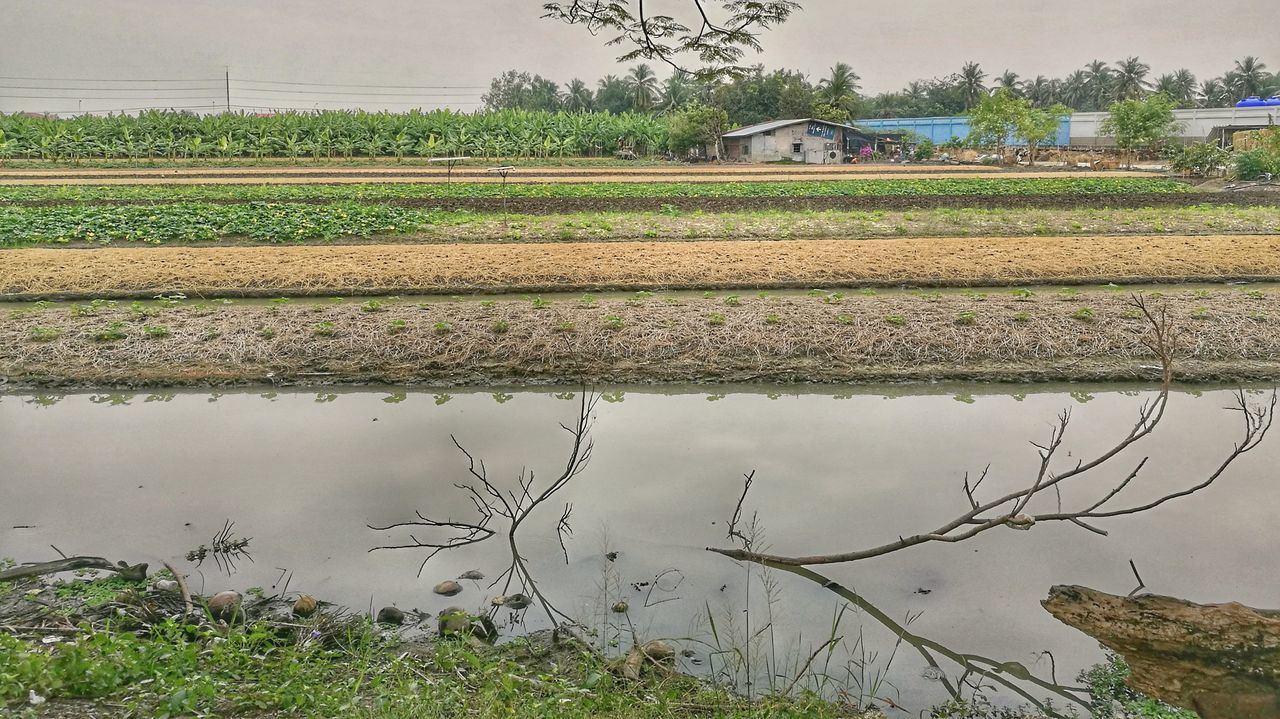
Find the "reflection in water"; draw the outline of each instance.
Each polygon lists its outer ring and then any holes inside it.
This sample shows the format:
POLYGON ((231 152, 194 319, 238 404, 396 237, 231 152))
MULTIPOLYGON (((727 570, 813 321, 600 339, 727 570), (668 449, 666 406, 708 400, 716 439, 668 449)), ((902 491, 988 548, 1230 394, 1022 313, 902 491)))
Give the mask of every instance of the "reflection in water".
MULTIPOLYGON (((597 406, 593 464, 520 529, 520 557, 548 603, 596 628, 595 646, 661 637, 679 641, 687 668, 724 675, 741 649, 760 687, 817 687, 848 686, 917 711, 977 685, 1017 703, 1026 700, 990 677, 1014 679, 1032 696, 1067 701, 1051 689, 1018 679, 1021 666, 1049 685, 1065 682, 1102 657, 1095 642, 1045 615, 1039 604, 1050 584, 1084 584, 1123 594, 1133 587, 1132 558, 1152 591, 1207 603, 1233 599, 1257 606, 1274 604, 1280 576, 1257 570, 1256 558, 1280 553, 1273 516, 1271 469, 1280 459, 1279 444, 1265 443, 1203 494, 1109 526, 1110 538, 1052 524, 1016 535, 999 529, 959 545, 933 545, 821 572, 866 604, 781 569, 744 567, 702 549, 724 539, 726 514, 742 488, 741 471, 759 469, 751 494, 772 548, 782 553, 817 548, 829 541, 869 546, 894 539, 903 526, 934 526, 955 514, 964 470, 993 466, 982 488, 997 497, 1037 470, 1037 456, 1022 443, 1043 436, 1054 413, 1071 406, 1076 416, 1064 452, 1083 457, 1128 432, 1136 402, 1118 390, 1152 396, 1137 387, 902 385, 854 387, 790 386, 715 389, 725 397, 708 403, 706 387, 610 387, 597 406), (673 593, 643 585, 671 570, 683 577, 673 593), (566 503, 573 504, 573 535, 560 538, 554 529, 566 503), (923 637, 937 669, 912 642, 923 637), (834 624, 842 646, 827 654, 834 624), (1082 405, 1069 392, 1087 392, 1093 399, 1082 405), (972 395, 973 405, 953 401, 956 393, 972 395), (925 640, 967 659, 963 665, 925 640)), ((268 388, 211 395, 177 391, 169 401, 90 401, 90 394, 0 397, 0 555, 28 561, 49 558, 50 548, 189 567, 181 558, 235 518, 237 533, 252 537, 256 563, 245 563, 232 581, 208 571, 195 592, 270 585, 286 567, 295 573, 291 586, 349 607, 395 605, 436 613, 450 604, 486 612, 503 586, 464 580, 465 592, 450 599, 431 595, 431 585, 474 569, 495 577, 511 562, 511 546, 497 539, 434 557, 419 580, 420 550, 367 553, 386 538, 371 530, 413 517, 472 518, 476 509, 452 483, 467 475, 467 461, 448 440, 453 433, 505 488, 525 463, 543 478, 561 474, 567 447, 555 421, 573 424, 581 394, 494 387, 440 391, 327 389, 337 400, 316 404, 315 392, 268 388), (514 397, 501 405, 492 400, 495 391, 514 397)), ((1239 428, 1222 421, 1232 393, 1208 388, 1201 398, 1175 390, 1161 431, 1144 440, 1151 465, 1129 488, 1137 500, 1159 497, 1211 472, 1239 428)), ((1063 499, 1081 502, 1123 479, 1113 473, 1063 499)), ((537 605, 526 619, 531 628, 548 625, 537 605)))

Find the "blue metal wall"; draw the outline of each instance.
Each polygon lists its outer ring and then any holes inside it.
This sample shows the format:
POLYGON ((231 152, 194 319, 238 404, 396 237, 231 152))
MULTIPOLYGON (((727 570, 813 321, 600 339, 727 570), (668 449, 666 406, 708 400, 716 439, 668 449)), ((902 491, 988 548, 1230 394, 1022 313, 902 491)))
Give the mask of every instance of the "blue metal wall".
MULTIPOLYGON (((935 144, 943 144, 955 137, 965 139, 970 133, 968 118, 963 116, 952 117, 900 118, 865 120, 855 120, 854 125, 861 128, 887 131, 906 130, 928 138, 935 144)), ((1065 117, 1060 123, 1057 135, 1050 144, 1065 145, 1070 144, 1070 117, 1065 117)), ((1009 145, 1024 144, 1010 137, 1009 145)))

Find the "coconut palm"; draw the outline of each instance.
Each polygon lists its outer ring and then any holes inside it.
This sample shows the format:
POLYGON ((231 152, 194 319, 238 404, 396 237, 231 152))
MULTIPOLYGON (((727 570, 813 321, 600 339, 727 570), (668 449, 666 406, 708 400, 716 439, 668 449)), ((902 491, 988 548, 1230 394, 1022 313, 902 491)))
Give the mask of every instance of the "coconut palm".
POLYGON ((987 76, 986 72, 981 69, 977 62, 966 62, 963 67, 958 77, 959 85, 966 109, 971 109, 976 106, 980 98, 985 93, 986 88, 983 82, 987 76))
POLYGON ((1072 108, 1079 110, 1086 106, 1088 99, 1088 79, 1084 70, 1076 70, 1063 80, 1060 93, 1062 102, 1072 108))
POLYGON ((1115 82, 1115 78, 1111 70, 1105 62, 1095 59, 1089 63, 1084 70, 1088 109, 1096 111, 1106 107, 1113 97, 1113 89, 1115 82))
POLYGON ((830 75, 819 82, 816 95, 818 100, 847 112, 852 112, 857 102, 857 95, 860 88, 859 81, 860 77, 847 63, 839 62, 834 66, 830 68, 830 75))
POLYGON ((1116 100, 1134 99, 1141 98, 1151 87, 1151 83, 1145 79, 1150 71, 1150 66, 1135 56, 1116 61, 1114 96, 1116 100))
POLYGON ((574 77, 566 86, 561 98, 562 107, 567 111, 576 112, 586 112, 592 109, 594 100, 592 92, 583 80, 574 77))
POLYGON ((697 88, 686 73, 676 72, 664 82, 661 91, 660 107, 663 112, 674 112, 684 107, 694 100, 697 93, 697 88))
POLYGON ((1162 75, 1158 78, 1155 84, 1155 92, 1165 94, 1173 100, 1181 107, 1191 107, 1195 105, 1198 84, 1194 76, 1188 69, 1180 69, 1175 72, 1162 75))
POLYGON ((1040 74, 1033 80, 1026 81, 1022 85, 1022 95, 1037 107, 1046 107, 1053 104, 1057 101, 1058 88, 1056 80, 1051 80, 1040 74))
POLYGON ((653 107, 658 97, 658 79, 649 65, 641 63, 630 70, 623 80, 633 110, 644 111, 653 107))
POLYGON ((1008 91, 1011 96, 1021 96, 1022 92, 1022 86, 1017 73, 1007 69, 996 81, 997 86, 1008 91))
POLYGON ((1223 78, 1213 78, 1202 82, 1199 92, 1202 106, 1207 107, 1222 107, 1231 104, 1231 91, 1226 85, 1223 78))
POLYGON ((1253 56, 1248 56, 1241 60, 1236 61, 1234 68, 1229 74, 1233 80, 1229 87, 1240 97, 1263 95, 1270 86, 1270 76, 1265 71, 1266 65, 1253 56))

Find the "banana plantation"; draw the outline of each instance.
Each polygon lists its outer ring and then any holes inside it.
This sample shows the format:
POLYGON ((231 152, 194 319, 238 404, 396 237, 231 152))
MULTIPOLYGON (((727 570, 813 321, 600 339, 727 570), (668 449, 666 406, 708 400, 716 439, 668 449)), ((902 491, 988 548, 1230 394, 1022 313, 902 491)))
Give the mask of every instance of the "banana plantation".
POLYGON ((313 158, 474 156, 488 158, 547 158, 610 155, 624 149, 646 156, 666 149, 667 120, 646 114, 597 112, 585 113, 509 110, 472 114, 437 110, 402 113, 350 111, 290 112, 263 116, 235 113, 202 116, 176 111, 149 111, 138 115, 80 116, 66 119, 0 114, 0 161, 11 158, 71 161, 86 159, 144 160, 218 158, 313 158))

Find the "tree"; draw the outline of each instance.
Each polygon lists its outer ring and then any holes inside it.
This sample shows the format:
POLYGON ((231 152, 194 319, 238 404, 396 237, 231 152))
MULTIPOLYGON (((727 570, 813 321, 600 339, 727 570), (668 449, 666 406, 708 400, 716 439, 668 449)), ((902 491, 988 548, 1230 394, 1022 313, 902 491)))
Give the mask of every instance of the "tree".
POLYGON ((822 102, 832 107, 844 110, 847 116, 856 108, 860 78, 847 63, 839 62, 830 69, 830 75, 819 83, 817 91, 817 98, 822 102))
POLYGON ((649 65, 642 63, 632 68, 624 78, 623 82, 630 102, 631 109, 638 111, 647 111, 655 105, 658 97, 658 79, 649 65))
POLYGON ((1088 101, 1088 95, 1087 74, 1082 70, 1076 70, 1063 81, 1061 92, 1061 101, 1070 107, 1078 110, 1083 109, 1088 101))
POLYGON ((510 69, 491 81, 489 92, 482 97, 486 110, 495 110, 516 109, 553 111, 559 108, 559 88, 557 84, 541 76, 510 69))
POLYGON ((1232 73, 1234 81, 1231 88, 1240 98, 1263 95, 1269 87, 1270 76, 1265 71, 1266 65, 1253 56, 1248 56, 1243 59, 1235 62, 1235 67, 1232 73))
POLYGON ((627 111, 630 106, 630 97, 625 82, 616 76, 612 75, 607 75, 598 82, 595 100, 596 109, 603 110, 617 114, 627 111))
POLYGON ((1029 154, 1029 165, 1034 165, 1036 154, 1038 147, 1056 137, 1060 127, 1062 119, 1070 114, 1070 109, 1062 104, 1056 104, 1048 108, 1040 109, 1025 106, 1015 117, 1015 135, 1027 143, 1029 154))
POLYGON ((1085 74, 1088 103, 1087 109, 1094 111, 1102 109, 1113 99, 1115 78, 1106 62, 1095 59, 1086 65, 1085 74))
POLYGON ((1195 76, 1186 68, 1160 76, 1157 80, 1154 91, 1168 96, 1180 107, 1194 107, 1196 103, 1197 89, 1197 82, 1195 76))
POLYGON ((1203 107, 1221 107, 1231 104, 1231 92, 1224 82, 1223 78, 1213 78, 1203 82, 1199 92, 1203 107))
POLYGON ((723 109, 704 105, 694 105, 673 114, 669 125, 668 142, 669 149, 678 156, 687 156, 690 150, 713 144, 716 148, 716 156, 723 157, 720 145, 720 137, 728 127, 728 115, 723 109))
POLYGON ((1015 97, 1021 95, 1021 85, 1018 74, 1010 70, 1006 70, 996 81, 998 87, 1007 90, 1015 97))
POLYGON ((1151 67, 1134 56, 1116 62, 1115 83, 1114 88, 1116 100, 1136 99, 1141 97, 1149 91, 1152 84, 1145 79, 1151 67))
POLYGON ((663 112, 669 113, 677 111, 695 100, 699 91, 698 86, 683 73, 675 72, 664 82, 660 92, 660 108, 663 112))
POLYGON ((1009 138, 1016 135, 1019 122, 1028 109, 1027 101, 1014 97, 1007 89, 999 88, 990 95, 983 97, 976 108, 969 113, 970 139, 980 145, 994 146, 997 154, 1003 154, 1003 148, 1009 138))
POLYGON ((756 65, 751 71, 732 80, 718 85, 710 94, 710 103, 723 108, 728 114, 731 123, 744 125, 783 118, 800 118, 812 116, 815 94, 814 90, 802 73, 786 70, 776 70, 767 74, 762 65, 756 65))
POLYGON ((570 0, 566 2, 548 2, 543 5, 544 17, 583 27, 593 35, 606 30, 617 33, 607 44, 628 46, 632 48, 617 58, 620 63, 640 59, 660 61, 679 71, 695 75, 702 79, 737 75, 747 70, 740 64, 747 50, 762 51, 759 34, 786 21, 802 7, 791 0, 691 0, 692 7, 680 18, 670 15, 646 14, 643 2, 637 2, 634 9, 630 0, 570 0), (700 65, 695 69, 690 63, 695 61, 700 65))
POLYGON ((960 89, 964 100, 966 110, 974 107, 985 92, 986 88, 982 81, 987 77, 985 73, 976 62, 968 62, 962 68, 959 78, 960 89))
POLYGON ((569 82, 561 99, 561 104, 564 109, 573 112, 586 112, 593 109, 594 99, 591 91, 584 81, 575 77, 569 82))
POLYGON ((1131 99, 1118 102, 1112 105, 1100 128, 1103 135, 1115 137, 1117 146, 1123 150, 1131 152, 1147 149, 1156 149, 1181 128, 1173 113, 1174 103, 1164 94, 1155 94, 1143 100, 1131 99))

